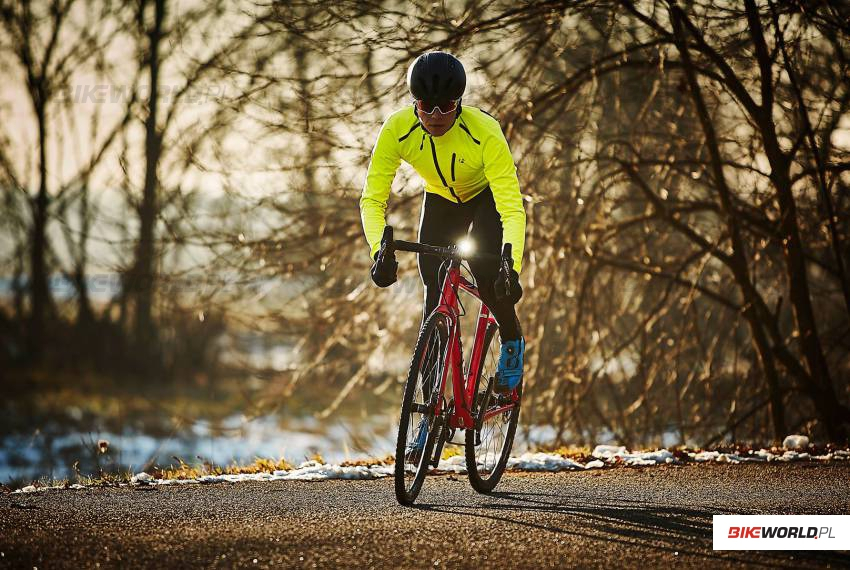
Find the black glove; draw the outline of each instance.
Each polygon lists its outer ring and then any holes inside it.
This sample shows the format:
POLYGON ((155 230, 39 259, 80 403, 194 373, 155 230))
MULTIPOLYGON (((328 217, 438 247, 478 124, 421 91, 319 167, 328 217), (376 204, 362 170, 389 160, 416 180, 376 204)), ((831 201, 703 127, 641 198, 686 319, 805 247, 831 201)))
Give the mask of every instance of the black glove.
POLYGON ((518 273, 511 267, 508 271, 503 265, 500 269, 494 284, 496 298, 500 300, 505 299, 509 299, 513 305, 521 299, 523 294, 523 290, 520 283, 518 273))
POLYGON ((397 274, 398 264, 396 260, 394 251, 387 251, 383 246, 375 255, 375 262, 370 271, 373 282, 379 287, 388 287, 397 281, 397 274))

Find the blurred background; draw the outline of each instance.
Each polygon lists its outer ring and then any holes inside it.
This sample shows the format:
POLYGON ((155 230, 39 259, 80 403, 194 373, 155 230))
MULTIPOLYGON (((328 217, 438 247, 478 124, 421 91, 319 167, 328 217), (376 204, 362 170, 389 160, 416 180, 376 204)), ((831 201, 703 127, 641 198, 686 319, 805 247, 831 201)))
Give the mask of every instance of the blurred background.
MULTIPOLYGON (((384 117, 410 102, 404 76, 411 60, 428 49, 450 50, 464 62, 470 80, 464 101, 498 117, 517 162, 528 218, 523 300, 518 308, 528 343, 525 399, 519 448, 540 445, 708 446, 729 442, 771 443, 794 431, 836 443, 847 438, 850 397, 850 5, 837 1, 461 1, 429 2, 371 1, 303 2, 151 0, 0 1, 0 483, 190 462, 221 464, 284 456, 294 463, 318 453, 330 461, 391 453, 398 403, 420 317, 422 293, 414 256, 401 256, 401 282, 386 291, 374 288, 357 206, 372 145, 384 117)), ((422 197, 421 182, 405 164, 395 180, 388 214, 399 238, 414 240, 422 197)))

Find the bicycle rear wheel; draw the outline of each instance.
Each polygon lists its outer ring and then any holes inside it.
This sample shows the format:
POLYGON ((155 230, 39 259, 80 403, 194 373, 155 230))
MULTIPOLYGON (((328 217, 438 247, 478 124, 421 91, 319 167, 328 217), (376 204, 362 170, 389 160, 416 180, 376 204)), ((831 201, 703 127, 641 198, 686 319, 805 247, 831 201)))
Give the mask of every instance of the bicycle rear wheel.
POLYGON ((465 452, 468 475, 472 488, 481 493, 489 493, 496 487, 504 472, 511 452, 520 410, 521 392, 521 383, 516 390, 517 398, 515 402, 511 396, 499 396, 492 391, 499 358, 499 346, 495 339, 498 326, 492 325, 485 334, 483 358, 480 372, 476 381, 476 399, 473 410, 477 428, 466 430, 465 452))
POLYGON ((441 380, 447 357, 449 322, 447 315, 435 312, 430 315, 422 327, 415 349, 404 392, 397 441, 395 468, 395 491, 398 502, 407 506, 414 502, 420 491, 427 473, 436 438, 440 430, 438 424, 441 419, 436 414, 436 407, 441 395, 441 380))

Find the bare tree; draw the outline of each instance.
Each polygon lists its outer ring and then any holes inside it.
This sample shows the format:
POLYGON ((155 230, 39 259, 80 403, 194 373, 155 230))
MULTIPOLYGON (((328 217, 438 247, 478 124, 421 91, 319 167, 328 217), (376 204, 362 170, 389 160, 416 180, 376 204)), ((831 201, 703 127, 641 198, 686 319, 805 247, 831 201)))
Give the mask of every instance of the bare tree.
MULTIPOLYGON (((379 291, 368 283, 369 261, 356 206, 374 138, 386 112, 409 103, 404 74, 413 57, 429 49, 453 50, 466 63, 470 84, 463 104, 480 106, 499 119, 517 162, 529 221, 523 280, 527 291, 519 309, 528 343, 524 423, 552 426, 555 440, 587 444, 608 437, 631 445, 714 442, 728 438, 777 440, 796 429, 841 441, 848 425, 848 279, 846 275, 850 155, 846 132, 850 103, 848 10, 841 2, 678 2, 661 0, 404 3, 392 1, 352 2, 204 3, 187 8, 164 0, 140 0, 127 9, 134 96, 100 139, 118 183, 130 214, 114 224, 116 267, 124 276, 119 323, 132 335, 140 363, 175 361, 178 351, 207 354, 215 344, 249 338, 285 347, 285 366, 227 362, 268 381, 255 411, 323 383, 331 395, 325 415, 361 389, 394 401, 419 321, 421 294, 414 257, 402 257, 400 286, 379 291), (192 94, 208 86, 233 88, 227 95, 198 102, 192 94), (211 287, 175 293, 171 287, 188 280, 211 287)), ((7 187, 3 214, 13 225, 6 266, 46 278, 52 254, 38 215, 42 191, 25 179, 6 139, 0 141, 0 171, 7 187), (22 216, 14 204, 26 197, 32 216, 22 216)), ((66 270, 84 299, 88 234, 104 217, 90 201, 93 175, 50 189, 47 175, 46 198, 65 193, 50 211, 67 231, 72 268, 66 270)), ((17 34, 4 50, 21 69, 34 69, 27 84, 33 105, 51 94, 51 70, 46 43, 22 32, 37 23, 49 31, 68 17, 36 18, 24 3, 4 9, 3 25, 17 34)), ((387 214, 400 235, 415 235, 422 187, 410 169, 400 170, 387 214)), ((49 290, 30 291, 32 318, 49 310, 49 290)), ((49 112, 33 122, 57 131, 49 112)), ((125 52, 103 52, 107 61, 125 52)))
MULTIPOLYGON (((592 437, 601 429, 629 442, 675 431, 683 441, 688 434, 765 433, 778 440, 790 429, 820 427, 830 439, 841 439, 849 416, 840 398, 848 379, 833 380, 847 351, 836 332, 847 330, 847 317, 824 309, 844 289, 839 220, 818 224, 815 203, 829 210, 833 197, 823 189, 840 184, 846 150, 812 142, 811 128, 799 119, 801 105, 825 118, 809 122, 827 130, 815 138, 828 142, 846 110, 844 98, 846 30, 835 25, 840 9, 828 2, 805 12, 795 5, 691 3, 686 10, 668 2, 532 2, 517 6, 471 2, 409 17, 391 4, 339 5, 313 20, 305 16, 311 5, 288 6, 284 14, 303 25, 297 31, 321 52, 341 44, 374 55, 387 46, 406 45, 405 57, 386 57, 380 70, 372 67, 373 56, 347 60, 347 68, 317 65, 313 80, 330 86, 327 101, 314 89, 310 112, 329 121, 313 120, 311 137, 331 143, 330 161, 349 150, 331 134, 333 121, 354 125, 339 96, 367 84, 370 103, 358 109, 380 108, 382 98, 403 102, 403 71, 412 54, 437 47, 457 51, 472 64, 472 78, 487 85, 466 98, 498 116, 509 138, 529 201, 529 257, 524 274, 531 287, 521 309, 529 336, 529 421, 555 424, 561 437, 592 437), (365 21, 380 14, 366 46, 347 33, 341 23, 365 21), (808 33, 818 27, 830 29, 832 40, 808 33), (787 69, 812 69, 805 81, 787 69), (383 95, 375 84, 396 85, 383 95)), ((308 247, 354 257, 349 241, 358 223, 332 203, 329 218, 324 205, 287 201, 287 226, 276 236, 287 260, 304 260, 308 247), (297 240, 330 223, 336 229, 318 241, 297 240)), ((332 307, 333 326, 350 336, 357 309, 331 301, 337 294, 329 285, 316 293, 316 306, 332 307)), ((362 342, 319 334, 321 349, 308 361, 332 368, 333 346, 351 348, 362 342)), ((394 199, 389 215, 404 226, 410 202, 394 199)), ((368 289, 356 297, 359 306, 379 311, 380 303, 368 289)), ((307 270, 307 261, 283 265, 295 272, 307 270)), ((274 21, 293 30, 292 19, 274 21)))
MULTIPOLYGON (((31 109, 34 126, 36 155, 34 176, 19 166, 24 154, 12 158, 7 154, 8 146, 4 146, 1 163, 11 192, 23 192, 28 211, 27 229, 28 255, 28 292, 29 296, 28 355, 38 361, 44 347, 47 320, 55 311, 48 284, 50 269, 51 245, 48 236, 48 226, 55 207, 71 197, 77 187, 75 183, 92 171, 114 139, 114 133, 121 128, 121 121, 107 129, 107 133, 93 145, 89 159, 81 161, 75 174, 64 180, 59 168, 61 157, 48 157, 51 142, 61 138, 60 128, 55 121, 63 93, 67 93, 72 76, 104 51, 113 41, 123 26, 121 8, 107 4, 89 9, 73 0, 58 0, 42 4, 27 2, 3 2, 0 6, 0 23, 3 27, 5 40, 1 48, 4 55, 8 55, 15 67, 15 78, 21 78, 31 109)), ((25 149, 16 149, 16 153, 26 153, 25 149)))

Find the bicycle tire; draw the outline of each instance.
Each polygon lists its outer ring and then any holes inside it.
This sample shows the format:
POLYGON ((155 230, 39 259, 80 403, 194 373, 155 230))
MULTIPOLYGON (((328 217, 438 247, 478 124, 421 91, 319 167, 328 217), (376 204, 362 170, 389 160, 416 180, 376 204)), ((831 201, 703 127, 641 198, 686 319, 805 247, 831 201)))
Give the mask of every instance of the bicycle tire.
POLYGON ((395 462, 395 491, 398 502, 403 505, 412 505, 421 490, 429 465, 438 429, 434 429, 437 418, 433 406, 440 394, 432 392, 426 396, 425 392, 428 385, 432 391, 435 384, 442 376, 442 371, 446 364, 449 324, 448 316, 435 311, 428 318, 423 325, 415 347, 404 391, 397 440, 395 462), (421 429, 424 421, 428 428, 426 439, 412 478, 408 478, 409 471, 405 467, 410 442, 408 436, 414 422, 413 415, 419 415, 419 429, 421 429), (435 339, 439 339, 436 352, 427 352, 435 339), (426 378, 420 382, 423 365, 426 366, 426 378), (423 413, 420 406, 427 404, 431 409, 423 413), (441 324, 445 333, 441 333, 438 328, 441 324), (414 402, 418 399, 424 400, 420 402, 414 402))
MULTIPOLYGON (((468 476, 471 485, 475 491, 486 494, 492 492, 499 482, 506 468, 512 447, 519 417, 522 388, 522 382, 517 388, 519 399, 511 410, 499 415, 511 414, 506 423, 505 430, 501 432, 504 437, 501 448, 498 452, 498 458, 489 474, 480 468, 476 450, 485 445, 483 433, 488 427, 488 422, 478 421, 476 429, 466 429, 465 440, 465 453, 468 476), (479 445, 476 445, 476 435, 479 439, 479 445)), ((490 390, 481 391, 481 381, 488 365, 487 361, 488 351, 498 329, 497 325, 492 325, 487 330, 484 341, 482 366, 477 375, 475 393, 476 401, 473 408, 476 421, 482 413, 481 407, 486 403, 481 401, 485 396, 489 403, 492 399, 490 390)))

